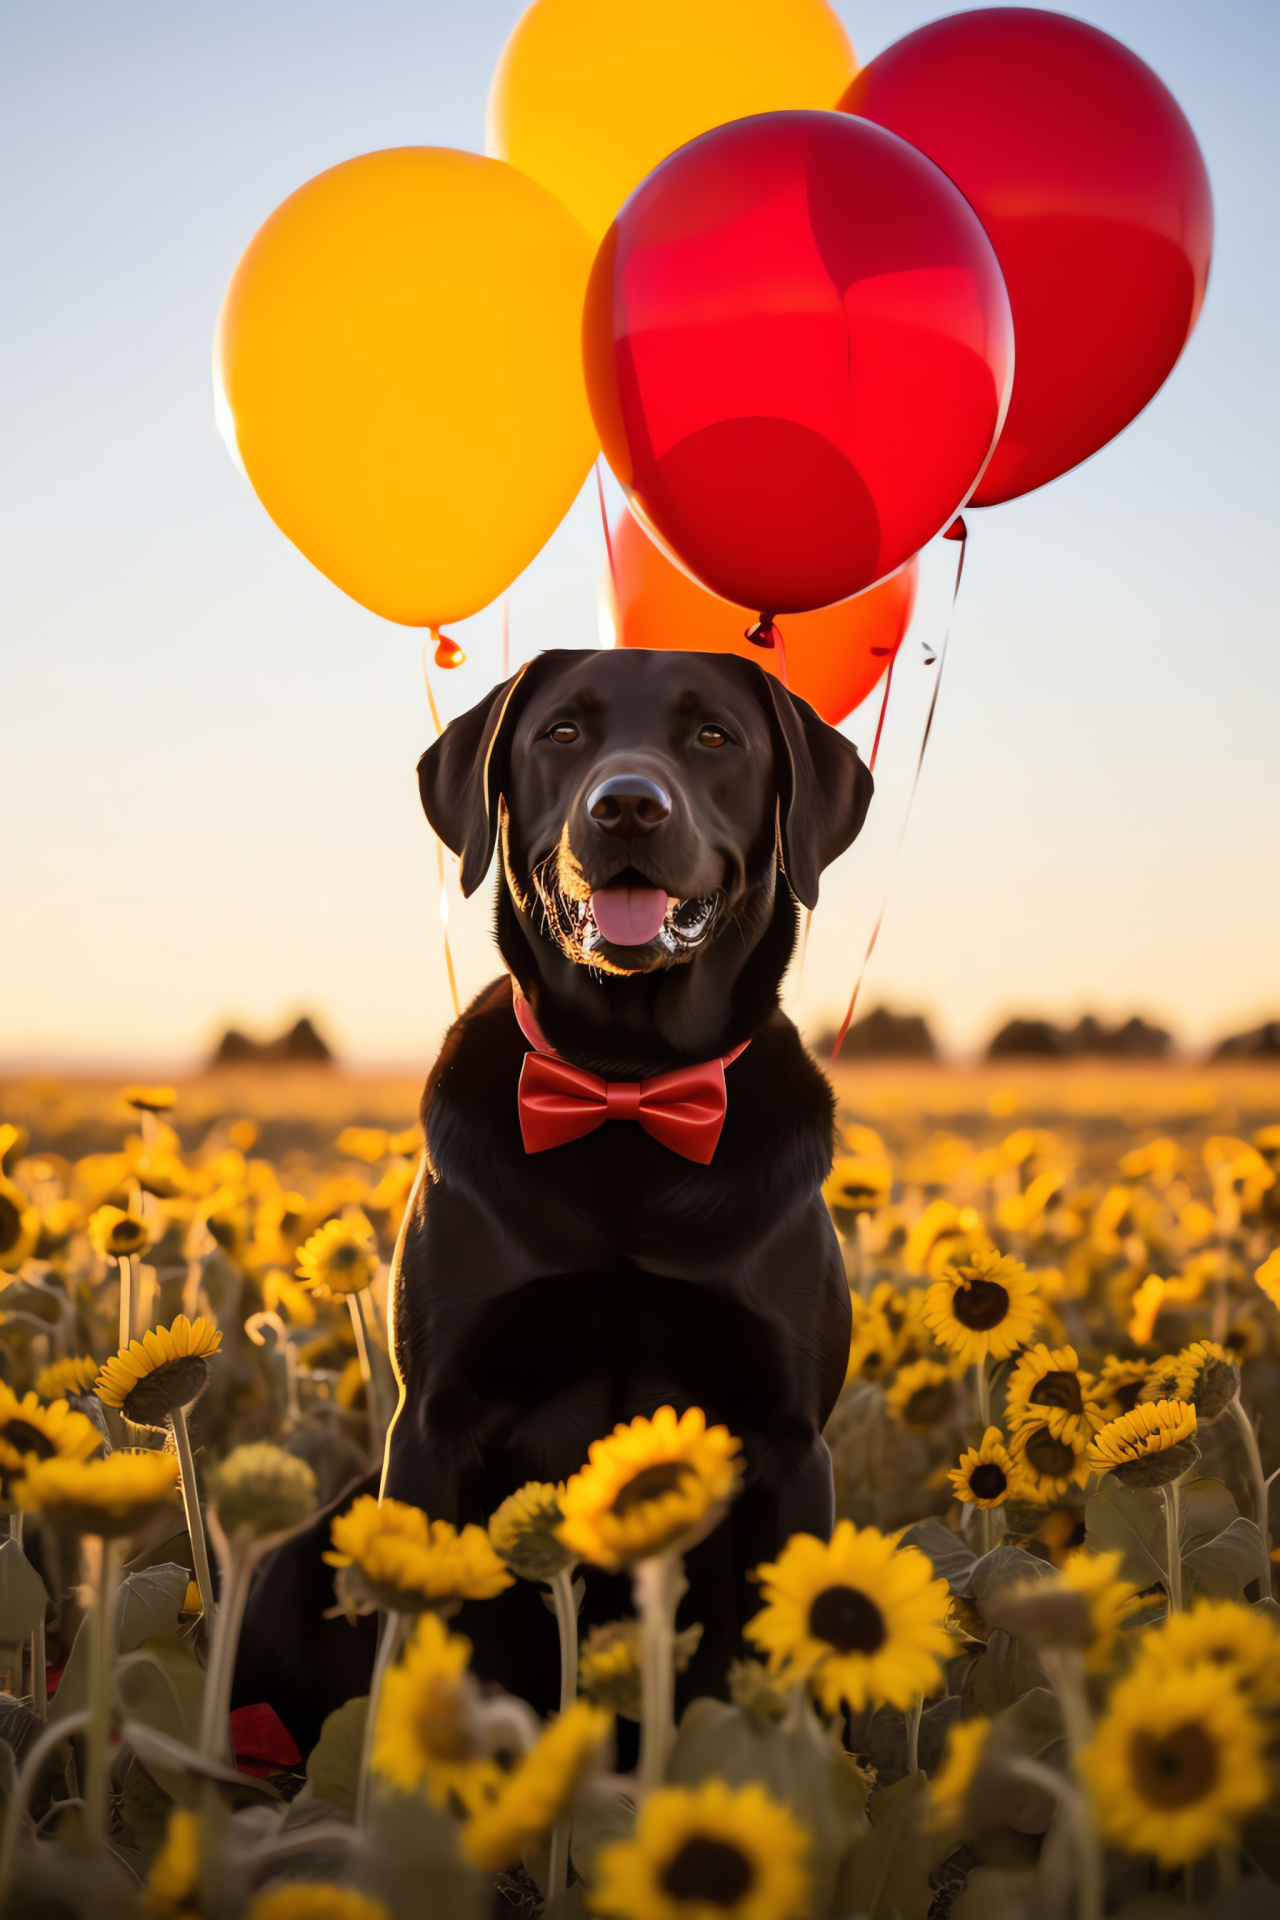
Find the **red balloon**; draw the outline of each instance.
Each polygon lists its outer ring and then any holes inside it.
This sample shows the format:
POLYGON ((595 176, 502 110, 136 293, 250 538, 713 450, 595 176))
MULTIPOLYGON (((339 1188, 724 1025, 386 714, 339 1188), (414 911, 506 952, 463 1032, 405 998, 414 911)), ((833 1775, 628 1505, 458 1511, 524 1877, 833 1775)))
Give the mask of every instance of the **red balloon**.
POLYGON ((1121 431, 1161 387, 1185 345, 1203 302, 1212 245, 1213 215, 1208 175, 1192 130, 1169 90, 1135 54, 1092 25, 1053 13, 1025 8, 991 8, 950 16, 908 35, 863 68, 840 101, 841 108, 901 135, 942 167, 976 209, 998 255, 1011 301, 1017 345, 1013 395, 997 449, 971 500, 989 506, 1032 490, 1082 461, 1121 431))
POLYGON ((663 162, 628 198, 597 253, 584 309, 584 355, 589 399, 607 458, 643 522, 689 571, 722 597, 769 615, 816 608, 851 596, 898 568, 947 523, 967 498, 999 431, 1012 371, 1012 334, 1007 300, 993 252, 974 213, 943 174, 905 143, 860 120, 836 113, 785 112, 744 119, 700 136, 663 162))
POLYGON ((670 562, 627 512, 612 531, 613 578, 611 583, 617 645, 628 648, 734 653, 781 677, 785 653, 786 684, 833 726, 853 711, 880 681, 908 629, 917 594, 919 567, 916 558, 860 595, 829 607, 787 618, 782 648, 762 649, 744 638, 753 613, 708 592, 670 562))

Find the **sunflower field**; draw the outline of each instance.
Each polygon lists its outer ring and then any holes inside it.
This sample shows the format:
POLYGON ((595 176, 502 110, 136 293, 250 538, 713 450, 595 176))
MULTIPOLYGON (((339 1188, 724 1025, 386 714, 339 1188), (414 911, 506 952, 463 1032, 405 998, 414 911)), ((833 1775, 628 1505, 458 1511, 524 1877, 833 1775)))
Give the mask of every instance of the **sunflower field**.
POLYGON ((267 1707, 230 1707, 237 1640, 255 1572, 273 1548, 378 1465, 397 1401, 386 1304, 422 1154, 408 1084, 212 1075, 181 1089, 12 1082, 0 1096, 0 1915, 45 1920, 526 1920, 1090 1920, 1280 1913, 1280 1635, 1267 1493, 1280 1468, 1280 1082, 1265 1073, 1039 1069, 1022 1077, 940 1069, 841 1072, 841 1134, 826 1196, 844 1251, 854 1315, 846 1383, 828 1426, 838 1513, 831 1540, 794 1535, 757 1574, 760 1603, 727 1693, 674 1710, 677 1680, 701 1629, 681 1612, 683 1555, 724 1518, 742 1483, 740 1441, 698 1408, 662 1408, 598 1438, 567 1484, 522 1487, 479 1527, 362 1493, 337 1506, 329 1533, 335 1614, 379 1617, 371 1693, 341 1706, 306 1756, 267 1707), (560 1630, 560 1712, 547 1720, 477 1676, 454 1615, 522 1580, 539 1586, 560 1630), (578 1639, 582 1566, 630 1572, 633 1613, 578 1639), (638 1762, 619 1771, 619 1723, 638 1726, 638 1762))

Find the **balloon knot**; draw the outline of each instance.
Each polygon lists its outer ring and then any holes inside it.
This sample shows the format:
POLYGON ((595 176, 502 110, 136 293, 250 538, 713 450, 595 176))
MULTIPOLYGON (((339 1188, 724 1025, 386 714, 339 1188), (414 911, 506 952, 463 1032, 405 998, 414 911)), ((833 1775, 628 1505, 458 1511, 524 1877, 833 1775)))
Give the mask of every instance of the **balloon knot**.
POLYGON ((745 631, 744 638, 752 644, 764 649, 773 649, 776 643, 776 629, 771 615, 762 614, 758 622, 745 631))
POLYGON ((945 530, 942 537, 947 540, 964 542, 967 537, 967 529, 963 516, 957 515, 953 521, 945 530))
POLYGON ((436 647, 434 653, 434 664, 443 669, 453 669, 464 663, 467 656, 454 640, 442 633, 438 633, 436 647))

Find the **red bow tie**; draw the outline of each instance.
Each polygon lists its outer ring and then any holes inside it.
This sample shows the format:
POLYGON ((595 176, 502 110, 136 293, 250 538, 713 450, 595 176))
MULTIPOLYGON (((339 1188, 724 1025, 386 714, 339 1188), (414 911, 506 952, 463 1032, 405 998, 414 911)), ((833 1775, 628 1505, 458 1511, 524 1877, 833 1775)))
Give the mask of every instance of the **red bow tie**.
POLYGON ((549 1047, 525 998, 514 996, 515 1017, 534 1050, 525 1056, 519 1081, 518 1110, 526 1153, 542 1152, 584 1137, 610 1120, 635 1120, 658 1142, 675 1153, 705 1166, 712 1160, 727 1112, 724 1069, 744 1051, 747 1041, 724 1057, 634 1081, 609 1081, 565 1061, 549 1047))

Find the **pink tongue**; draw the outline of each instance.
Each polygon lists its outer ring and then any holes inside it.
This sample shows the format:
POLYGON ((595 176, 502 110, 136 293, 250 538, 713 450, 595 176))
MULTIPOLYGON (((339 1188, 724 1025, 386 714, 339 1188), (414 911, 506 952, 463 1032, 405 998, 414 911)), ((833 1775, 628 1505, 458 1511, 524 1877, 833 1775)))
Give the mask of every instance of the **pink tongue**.
POLYGON ((609 943, 618 946, 641 946, 655 938, 665 919, 669 899, 664 889, 615 887, 593 892, 591 898, 593 912, 601 935, 609 943))

